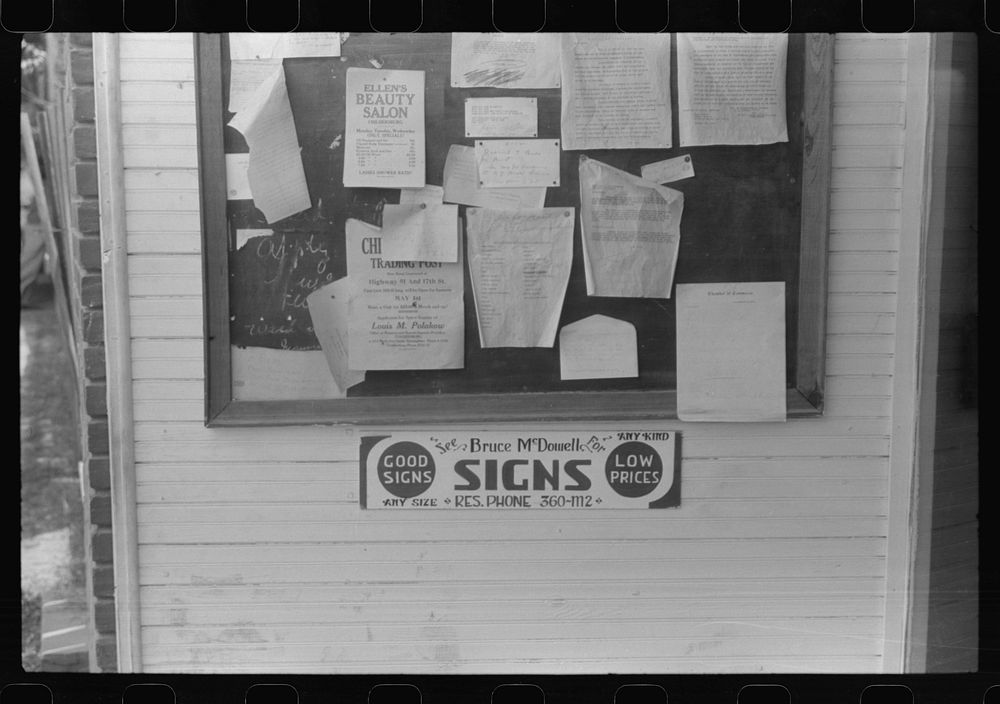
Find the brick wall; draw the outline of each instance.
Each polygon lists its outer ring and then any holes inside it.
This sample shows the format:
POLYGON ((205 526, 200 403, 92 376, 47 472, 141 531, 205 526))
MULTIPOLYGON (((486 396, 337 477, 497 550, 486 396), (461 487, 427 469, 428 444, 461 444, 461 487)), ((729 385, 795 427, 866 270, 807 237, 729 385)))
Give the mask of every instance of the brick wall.
POLYGON ((80 353, 78 375, 81 425, 80 440, 88 500, 85 506, 87 553, 90 569, 87 581, 95 639, 91 655, 91 669, 107 672, 117 670, 116 653, 111 515, 110 472, 100 235, 92 35, 88 33, 64 33, 49 37, 47 47, 51 64, 49 94, 54 109, 61 111, 67 137, 66 179, 69 189, 69 246, 70 304, 76 308, 74 336, 80 353))

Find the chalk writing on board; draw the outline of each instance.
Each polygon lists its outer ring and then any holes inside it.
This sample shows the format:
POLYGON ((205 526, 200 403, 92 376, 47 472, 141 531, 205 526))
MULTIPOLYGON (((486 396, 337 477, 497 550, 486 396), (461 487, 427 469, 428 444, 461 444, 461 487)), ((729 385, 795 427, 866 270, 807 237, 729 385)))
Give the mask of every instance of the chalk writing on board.
POLYGON ((243 347, 264 347, 276 349, 314 350, 320 348, 313 329, 307 301, 309 294, 337 278, 332 270, 330 254, 324 236, 316 232, 282 232, 267 236, 249 238, 237 251, 231 253, 230 297, 232 302, 231 337, 233 344, 243 347))

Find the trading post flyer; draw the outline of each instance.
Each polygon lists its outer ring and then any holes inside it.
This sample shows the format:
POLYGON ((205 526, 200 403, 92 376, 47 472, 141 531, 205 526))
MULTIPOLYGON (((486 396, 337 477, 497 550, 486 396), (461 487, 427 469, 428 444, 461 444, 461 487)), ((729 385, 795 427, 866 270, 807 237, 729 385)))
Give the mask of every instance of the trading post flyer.
POLYGON ((360 446, 361 474, 360 497, 362 507, 369 509, 577 509, 670 508, 680 505, 680 436, 672 431, 518 432, 412 432, 362 436, 360 446))
POLYGON ((424 71, 348 68, 346 80, 346 132, 343 182, 346 187, 424 187, 425 178, 424 71))

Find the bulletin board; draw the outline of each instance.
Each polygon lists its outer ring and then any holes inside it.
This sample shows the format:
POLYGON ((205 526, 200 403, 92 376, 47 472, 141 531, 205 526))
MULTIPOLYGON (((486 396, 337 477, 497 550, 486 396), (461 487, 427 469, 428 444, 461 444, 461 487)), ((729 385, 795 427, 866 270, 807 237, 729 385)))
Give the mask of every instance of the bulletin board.
MULTIPOLYGON (((206 315, 206 423, 213 426, 321 423, 418 423, 576 419, 676 418, 676 351, 674 299, 594 297, 586 294, 578 216, 572 268, 559 323, 561 327, 597 313, 633 323, 637 331, 639 375, 635 378, 560 380, 559 348, 481 348, 469 275, 465 270, 465 357, 463 369, 368 371, 365 381, 349 389, 345 398, 234 401, 231 364, 233 347, 252 346, 281 350, 319 350, 307 316, 292 328, 254 327, 246 321, 262 320, 284 296, 305 297, 315 283, 317 267, 328 279, 346 276, 345 222, 350 217, 379 227, 383 205, 399 202, 399 189, 343 187, 346 70, 350 67, 422 70, 425 76, 426 183, 440 185, 450 144, 473 145, 464 130, 464 100, 471 97, 528 96, 538 99, 538 138, 560 138, 560 88, 514 90, 450 87, 451 34, 354 34, 342 42, 341 57, 285 58, 283 68, 312 208, 269 225, 250 200, 227 200, 225 156, 248 151, 242 135, 228 125, 229 59, 227 35, 198 35, 196 42, 199 141, 206 315), (277 284, 263 281, 260 250, 237 247, 236 231, 268 229, 285 245, 264 247, 271 258, 296 250, 298 259, 277 284)), ((548 187, 544 206, 579 206, 578 160, 584 155, 638 176, 642 165, 689 153, 697 176, 666 185, 685 194, 680 245, 674 283, 785 281, 787 410, 789 418, 822 414, 825 311, 825 264, 829 190, 832 41, 827 35, 789 35, 786 78, 787 142, 749 146, 680 146, 678 133, 676 41, 672 41, 671 90, 674 147, 666 149, 561 151, 559 187, 548 187)), ((464 235, 465 206, 459 206, 460 230, 464 235)))

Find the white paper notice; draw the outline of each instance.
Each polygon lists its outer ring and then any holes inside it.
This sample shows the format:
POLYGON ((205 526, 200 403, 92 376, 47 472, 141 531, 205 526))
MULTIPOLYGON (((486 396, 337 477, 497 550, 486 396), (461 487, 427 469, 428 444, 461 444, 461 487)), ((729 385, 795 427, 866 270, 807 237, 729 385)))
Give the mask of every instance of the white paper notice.
POLYGON ((246 107, 231 120, 230 125, 243 134, 250 151, 247 175, 255 206, 263 213, 268 223, 272 223, 311 207, 311 203, 300 154, 300 150, 286 88, 283 68, 279 68, 257 89, 246 107))
POLYGON ((635 327, 631 323, 599 314, 595 314, 565 326, 559 331, 560 367, 561 380, 610 378, 638 377, 637 341, 635 327))
POLYGON ((314 331, 319 342, 331 372, 339 388, 344 391, 365 379, 365 373, 361 371, 353 371, 349 369, 348 349, 348 309, 351 290, 349 280, 345 277, 324 286, 312 292, 306 300, 314 331))
POLYGON ((641 166, 640 171, 642 179, 661 184, 673 182, 695 176, 692 159, 689 154, 641 166))
POLYGON ((512 97, 498 98, 465 98, 465 137, 537 137, 538 110, 536 98, 512 97))
POLYGON ((381 256, 387 260, 443 262, 458 262, 458 205, 419 203, 421 204, 384 205, 382 216, 381 256))
POLYGON ((562 35, 562 67, 563 81, 561 119, 561 136, 565 150, 668 148, 672 146, 670 92, 670 40, 667 34, 567 34, 562 35))
POLYGON ((485 188, 533 187, 559 186, 560 182, 560 143, 558 139, 507 139, 503 140, 475 140, 475 153, 480 185, 485 188))
POLYGON ((276 59, 302 57, 333 57, 340 56, 340 34, 335 32, 269 33, 248 32, 250 33, 229 33, 230 61, 262 59, 276 59))
POLYGON ((430 185, 426 185, 422 188, 406 188, 400 189, 399 205, 424 203, 429 204, 439 204, 443 202, 444 190, 442 186, 430 185))
POLYGON ((344 161, 344 185, 348 187, 423 187, 425 179, 424 71, 348 68, 346 80, 346 149, 344 161))
POLYGON ((238 154, 225 154, 226 170, 226 187, 228 200, 252 200, 252 195, 247 174, 250 158, 248 152, 238 154))
POLYGON ((561 207, 529 210, 468 209, 466 213, 470 270, 482 348, 505 347, 553 347, 572 262, 574 208, 561 207))
POLYGON ((669 298, 678 254, 684 197, 680 192, 637 177, 587 157, 580 157, 581 227, 587 294, 595 296, 669 298))
POLYGON ((349 306, 349 363, 352 369, 455 369, 464 367, 464 280, 462 263, 385 261, 380 254, 382 229, 349 218, 345 225, 348 274, 353 288, 349 306))
POLYGON ((444 168, 444 201, 454 203, 486 208, 503 209, 526 209, 543 207, 546 195, 546 188, 481 188, 474 147, 461 145, 450 145, 444 168))
POLYGON ((688 421, 784 421, 786 416, 785 351, 785 311, 784 282, 754 283, 681 284, 677 285, 677 390, 678 418, 688 421))
POLYGON ((783 34, 679 33, 678 38, 678 98, 680 145, 708 145, 717 144, 756 145, 787 141, 786 100, 785 95, 788 36, 783 34))
POLYGON ((559 88, 560 82, 559 36, 555 34, 531 33, 453 33, 452 38, 451 67, 451 87, 542 88, 559 88))
POLYGON ((242 348, 233 345, 231 349, 232 391, 234 400, 313 400, 345 397, 344 391, 339 389, 328 369, 327 363, 321 351, 284 350, 254 347, 242 348))
POLYGON ((231 61, 228 108, 230 112, 236 113, 245 108, 259 86, 277 70, 281 67, 281 59, 268 59, 264 60, 244 61, 231 61))

